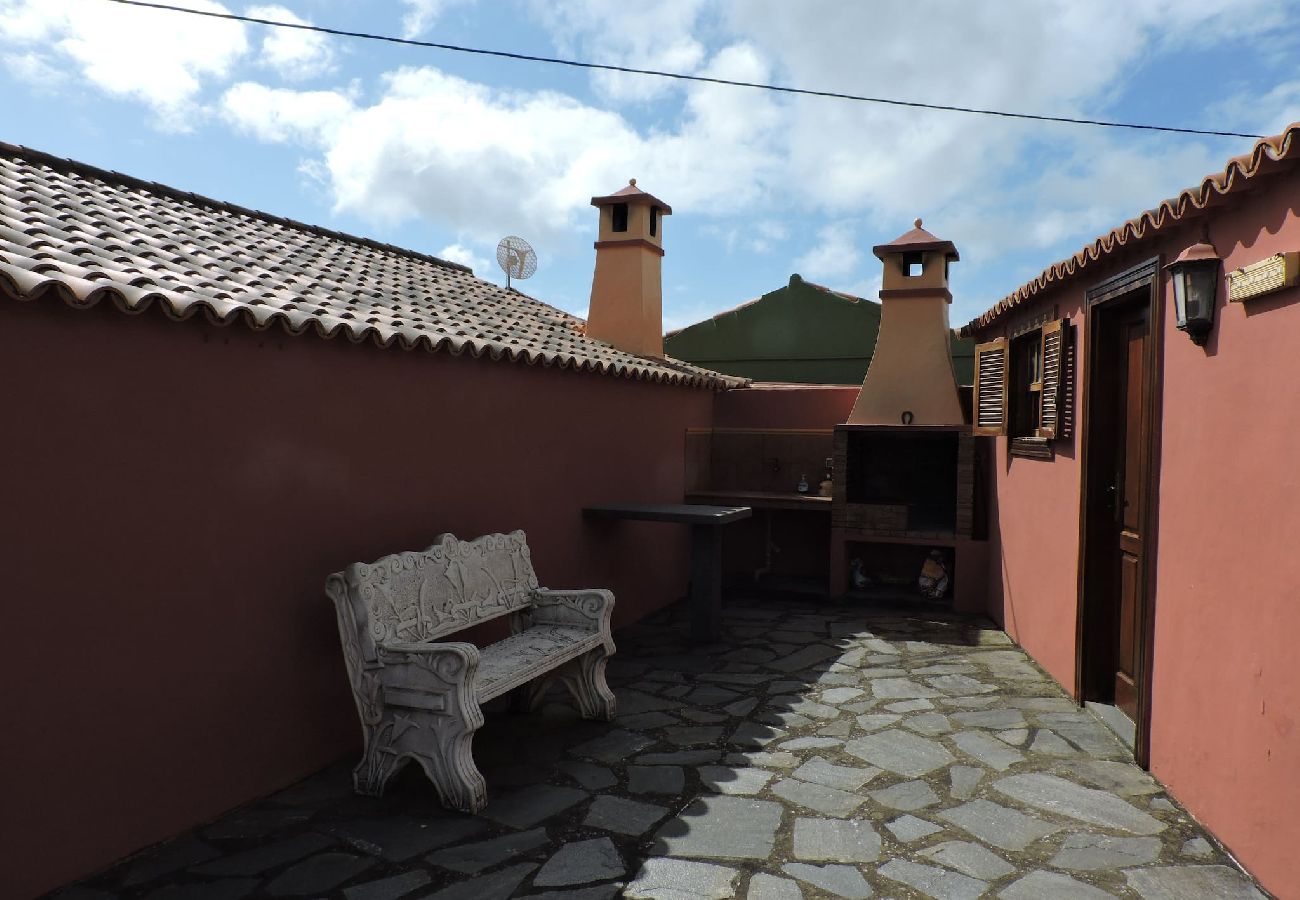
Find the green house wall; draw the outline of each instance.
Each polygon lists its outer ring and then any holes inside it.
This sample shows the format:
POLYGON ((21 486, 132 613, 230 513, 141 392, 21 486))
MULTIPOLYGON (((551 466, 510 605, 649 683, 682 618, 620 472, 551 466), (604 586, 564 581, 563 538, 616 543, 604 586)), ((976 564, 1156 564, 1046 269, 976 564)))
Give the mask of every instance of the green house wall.
MULTIPOLYGON (((864 379, 879 332, 880 304, 843 294, 809 282, 794 274, 786 285, 739 307, 665 335, 665 352, 668 356, 734 375, 772 382, 859 385, 864 379)), ((953 362, 959 384, 971 384, 973 375, 974 342, 970 340, 953 339, 953 362)))

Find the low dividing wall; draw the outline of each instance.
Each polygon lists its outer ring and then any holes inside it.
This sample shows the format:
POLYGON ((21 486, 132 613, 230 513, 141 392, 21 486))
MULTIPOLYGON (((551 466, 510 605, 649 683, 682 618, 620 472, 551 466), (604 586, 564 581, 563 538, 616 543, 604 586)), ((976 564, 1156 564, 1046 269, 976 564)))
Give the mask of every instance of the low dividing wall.
POLYGON ((713 399, 709 392, 515 364, 212 326, 198 319, 178 324, 153 313, 131 319, 107 306, 80 312, 46 300, 29 305, 0 302, 0 373, 8 430, 0 451, 5 488, 0 543, 5 549, 6 733, 0 752, 7 783, 0 818, 4 896, 26 897, 85 875, 113 860, 277 789, 359 749, 360 734, 342 663, 332 608, 322 593, 324 576, 354 561, 425 546, 442 530, 467 535, 525 528, 542 583, 557 587, 610 586, 618 596, 615 625, 628 622, 682 595, 688 575, 687 532, 654 524, 587 525, 579 514, 583 504, 614 501, 675 502, 682 498, 684 430, 709 425, 713 399))

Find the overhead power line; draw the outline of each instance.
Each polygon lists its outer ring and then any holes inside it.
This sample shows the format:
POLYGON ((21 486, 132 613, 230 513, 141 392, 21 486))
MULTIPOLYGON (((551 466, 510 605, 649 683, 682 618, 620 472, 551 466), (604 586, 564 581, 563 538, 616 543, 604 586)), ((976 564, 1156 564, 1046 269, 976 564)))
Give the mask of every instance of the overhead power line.
POLYGON ((835 99, 910 108, 980 115, 1012 119, 1182 134, 1260 139, 1263 135, 1236 132, 1014 112, 860 95, 714 77, 606 64, 412 39, 227 13, 193 9, 144 0, 107 0, 118 4, 275 27, 410 46, 587 69, 764 90, 787 94, 835 99))

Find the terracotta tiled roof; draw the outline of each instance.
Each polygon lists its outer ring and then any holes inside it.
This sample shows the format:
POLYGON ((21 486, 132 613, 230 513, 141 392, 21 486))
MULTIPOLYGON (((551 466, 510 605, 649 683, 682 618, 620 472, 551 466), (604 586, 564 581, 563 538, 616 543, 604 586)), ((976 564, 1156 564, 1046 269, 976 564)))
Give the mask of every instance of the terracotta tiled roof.
POLYGON ((638 357, 582 335, 583 320, 525 295, 476 278, 468 268, 430 256, 288 220, 0 142, 0 296, 19 300, 58 297, 74 307, 90 307, 106 299, 126 313, 141 313, 157 302, 172 318, 184 319, 201 312, 217 324, 240 322, 257 330, 278 326, 295 335, 306 332, 410 350, 415 348, 586 370, 623 377, 710 388, 736 387, 745 381, 674 360, 638 357))
POLYGON ((1180 220, 1193 216, 1217 200, 1244 188, 1247 183, 1277 163, 1300 161, 1300 123, 1293 123, 1279 135, 1257 141, 1251 152, 1231 159, 1222 172, 1207 176, 1198 185, 1187 189, 1096 239, 1073 256, 1049 267, 1033 280, 1022 286, 962 328, 964 337, 991 324, 1015 307, 1031 299, 1040 292, 1079 273, 1090 264, 1111 253, 1151 237, 1161 230, 1176 226, 1180 220))

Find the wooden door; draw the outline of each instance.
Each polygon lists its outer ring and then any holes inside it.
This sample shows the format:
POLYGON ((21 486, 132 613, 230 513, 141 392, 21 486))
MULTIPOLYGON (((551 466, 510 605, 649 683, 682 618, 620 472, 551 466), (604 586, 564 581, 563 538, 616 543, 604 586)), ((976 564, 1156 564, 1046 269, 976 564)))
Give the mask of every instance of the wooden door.
POLYGON ((1143 665, 1141 657, 1145 590, 1145 541, 1146 449, 1149 444, 1148 428, 1146 361, 1148 357, 1149 324, 1146 303, 1119 313, 1109 335, 1116 343, 1112 357, 1118 364, 1114 402, 1116 448, 1113 457, 1113 479, 1108 491, 1114 498, 1112 513, 1114 525, 1110 555, 1115 588, 1116 610, 1113 685, 1114 704, 1136 722, 1143 665))

